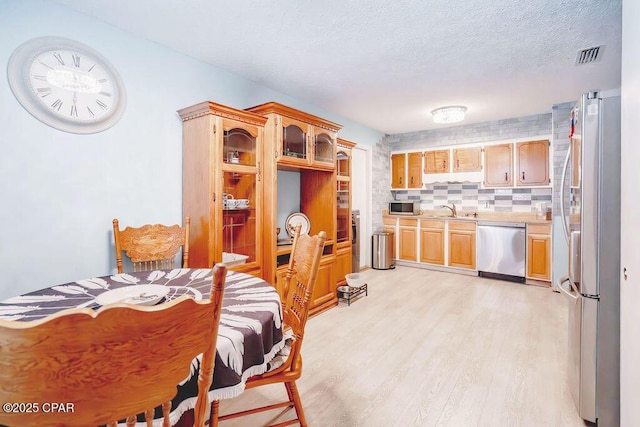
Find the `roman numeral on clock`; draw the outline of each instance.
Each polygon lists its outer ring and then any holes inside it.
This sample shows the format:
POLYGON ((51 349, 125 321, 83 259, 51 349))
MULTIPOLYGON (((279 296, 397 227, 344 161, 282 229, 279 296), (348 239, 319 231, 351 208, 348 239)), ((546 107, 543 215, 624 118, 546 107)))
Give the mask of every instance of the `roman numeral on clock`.
POLYGON ((73 54, 72 56, 73 62, 75 67, 78 68, 80 67, 80 59, 81 59, 80 55, 76 54, 73 54))
POLYGON ((76 105, 75 104, 71 106, 70 116, 74 117, 78 117, 78 113, 76 105))
POLYGON ((106 104, 103 102, 99 100, 96 100, 97 105, 98 105, 105 110, 107 110, 107 104, 106 104))
POLYGON ((60 65, 65 65, 65 63, 62 57, 58 52, 54 52, 53 55, 57 61, 58 61, 60 65))
POLYGON ((38 61, 40 64, 48 68, 49 69, 54 69, 45 63, 41 61, 38 61))
POLYGON ((61 107, 62 107, 63 103, 60 99, 58 99, 52 103, 51 106, 52 108, 58 110, 56 111, 60 111, 61 107))
POLYGON ((36 89, 37 91, 41 96, 43 98, 51 94, 52 89, 49 87, 45 87, 43 88, 38 88, 36 89))

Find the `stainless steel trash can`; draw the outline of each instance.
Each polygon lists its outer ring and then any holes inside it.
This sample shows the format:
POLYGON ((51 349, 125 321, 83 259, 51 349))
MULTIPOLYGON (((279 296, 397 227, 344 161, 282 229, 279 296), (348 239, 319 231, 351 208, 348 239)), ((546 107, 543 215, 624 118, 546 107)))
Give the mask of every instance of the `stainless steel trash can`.
POLYGON ((372 236, 372 269, 391 269, 395 268, 395 254, 394 231, 375 231, 372 236))

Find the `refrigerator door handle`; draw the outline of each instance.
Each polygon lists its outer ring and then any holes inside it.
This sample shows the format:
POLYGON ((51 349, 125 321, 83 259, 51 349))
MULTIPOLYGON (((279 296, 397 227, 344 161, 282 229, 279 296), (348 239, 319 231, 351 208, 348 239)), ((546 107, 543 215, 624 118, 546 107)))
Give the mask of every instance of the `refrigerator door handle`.
POLYGON ((568 275, 572 284, 579 283, 581 282, 581 232, 576 230, 570 233, 569 254, 569 268, 568 275))
POLYGON ((556 282, 556 286, 564 295, 573 300, 578 300, 579 296, 574 284, 570 281, 569 276, 563 276, 556 282), (564 286, 561 285, 565 282, 569 282, 571 290, 567 290, 564 286))
POLYGON ((564 231, 565 240, 569 243, 569 239, 570 233, 565 216, 564 199, 566 176, 567 171, 571 153, 571 148, 569 148, 565 160, 561 177, 560 196, 560 214, 564 231))

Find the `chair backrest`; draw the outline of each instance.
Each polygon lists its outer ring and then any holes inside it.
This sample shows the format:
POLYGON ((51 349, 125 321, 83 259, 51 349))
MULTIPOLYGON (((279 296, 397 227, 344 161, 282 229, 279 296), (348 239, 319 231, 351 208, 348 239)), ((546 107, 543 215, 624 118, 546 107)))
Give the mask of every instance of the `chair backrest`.
POLYGON ((283 317, 286 325, 290 326, 295 338, 292 348, 292 355, 291 361, 294 366, 301 346, 304 333, 304 329, 308 316, 310 302, 315 284, 326 237, 326 233, 322 231, 311 238, 308 234, 300 235, 301 224, 298 224, 295 229, 292 250, 284 284, 286 304, 283 317))
POLYGON ((123 273, 122 258, 122 250, 129 257, 133 265, 133 271, 146 271, 160 269, 174 269, 175 258, 182 247, 182 268, 188 268, 190 218, 186 216, 184 228, 178 225, 168 226, 159 224, 142 226, 137 228, 130 227, 120 230, 118 219, 113 219, 113 226, 118 273, 123 273))
POLYGON ((0 411, 0 425, 19 426, 65 425, 70 426, 105 425, 143 413, 151 419, 155 407, 161 405, 167 423, 172 398, 176 395, 176 386, 190 375, 194 358, 203 353, 198 382, 199 390, 195 413, 197 425, 202 425, 209 405, 208 394, 212 381, 216 350, 217 331, 220 317, 226 270, 225 265, 215 265, 213 273, 211 296, 210 300, 200 301, 184 296, 164 304, 148 307, 119 303, 105 306, 97 311, 87 308, 76 308, 64 310, 44 319, 28 322, 0 320, 0 402, 13 402, 36 403, 40 406, 32 413, 0 411), (66 413, 45 402, 62 403, 66 413))

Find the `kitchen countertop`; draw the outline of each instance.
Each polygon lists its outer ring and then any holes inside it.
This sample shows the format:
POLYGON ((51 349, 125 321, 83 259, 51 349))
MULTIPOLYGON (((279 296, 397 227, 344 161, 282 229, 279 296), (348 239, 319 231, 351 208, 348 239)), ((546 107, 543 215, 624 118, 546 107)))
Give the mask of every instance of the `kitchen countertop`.
POLYGON ((450 216, 449 210, 440 210, 424 211, 419 215, 396 215, 390 214, 385 210, 382 217, 395 218, 414 218, 424 220, 433 220, 478 221, 520 222, 531 224, 551 224, 553 221, 538 218, 536 213, 506 212, 477 212, 477 217, 472 216, 474 212, 462 211, 455 217, 450 216))

